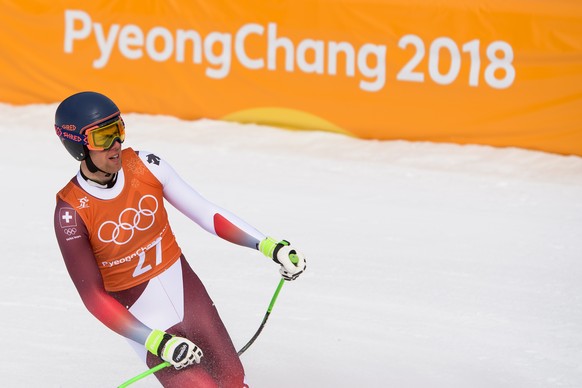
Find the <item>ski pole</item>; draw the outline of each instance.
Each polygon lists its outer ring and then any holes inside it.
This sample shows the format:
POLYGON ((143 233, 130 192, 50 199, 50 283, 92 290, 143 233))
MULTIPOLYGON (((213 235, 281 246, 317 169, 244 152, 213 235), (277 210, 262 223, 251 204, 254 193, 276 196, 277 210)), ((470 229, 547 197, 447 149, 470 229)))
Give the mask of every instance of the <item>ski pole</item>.
MULTIPOLYGON (((262 331, 278 297, 280 291, 285 281, 282 277, 279 282, 275 292, 272 298, 267 311, 259 328, 257 331, 245 346, 239 350, 237 354, 240 356, 242 354, 249 348, 259 335, 262 331)), ((163 362, 147 370, 125 382, 117 388, 124 388, 135 382, 144 378, 162 369, 171 365, 169 362, 163 362)), ((296 259, 292 258, 292 260, 295 264, 296 259)))
POLYGON ((266 313, 257 331, 245 346, 244 346, 237 352, 238 356, 242 355, 252 344, 256 339, 262 331, 266 323, 275 303, 279 293, 285 281, 282 277, 279 282, 276 290, 272 298, 266 313))
POLYGON ((124 388, 137 381, 166 367, 172 365, 168 362, 163 362, 144 372, 132 378, 121 384, 118 388, 124 388))
MULTIPOLYGON (((257 331, 245 346, 238 351, 238 356, 242 355, 253 343, 262 331, 265 325, 277 299, 280 291, 283 286, 285 279, 281 278, 279 282, 275 292, 271 300, 266 313, 257 331)), ((290 259, 293 264, 297 265, 298 261, 299 261, 298 257, 294 254, 290 254, 290 259)))

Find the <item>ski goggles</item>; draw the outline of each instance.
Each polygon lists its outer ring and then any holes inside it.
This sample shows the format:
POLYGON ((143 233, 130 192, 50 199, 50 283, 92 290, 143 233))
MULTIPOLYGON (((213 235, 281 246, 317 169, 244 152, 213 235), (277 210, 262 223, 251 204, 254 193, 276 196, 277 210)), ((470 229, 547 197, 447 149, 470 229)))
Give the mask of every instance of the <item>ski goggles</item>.
POLYGON ((117 140, 123 143, 125 139, 125 125, 120 115, 115 121, 86 129, 84 133, 86 141, 87 149, 95 151, 100 151, 109 149, 117 140))

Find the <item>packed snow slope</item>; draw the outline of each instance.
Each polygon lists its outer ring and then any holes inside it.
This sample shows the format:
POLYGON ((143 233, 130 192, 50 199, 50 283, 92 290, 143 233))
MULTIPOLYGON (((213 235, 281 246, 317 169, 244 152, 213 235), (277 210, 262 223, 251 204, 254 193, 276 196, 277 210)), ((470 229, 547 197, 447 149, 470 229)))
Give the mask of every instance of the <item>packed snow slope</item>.
MULTIPOLYGON (((366 141, 329 133, 287 130, 206 120, 184 121, 169 117, 126 114, 127 138, 124 146, 155 152, 166 160, 204 196, 238 215, 268 235, 290 240, 308 256, 308 271, 299 279, 284 286, 263 333, 242 357, 250 385, 255 388, 387 387, 506 388, 582 387, 582 159, 523 150, 397 141, 366 141)), ((85 309, 64 267, 54 235, 52 223, 56 192, 76 173, 78 166, 61 145, 52 128, 56 104, 14 107, 0 103, 0 133, 4 147, 0 155, 1 191, 2 278, 0 292, 2 345, 1 362, 3 387, 114 387, 146 369, 123 339, 105 327, 85 309)), ((187 257, 206 285, 239 349, 258 328, 279 280, 277 266, 255 251, 233 245, 205 232, 171 208, 172 226, 187 257)), ((133 385, 138 388, 160 386, 152 376, 133 385)))

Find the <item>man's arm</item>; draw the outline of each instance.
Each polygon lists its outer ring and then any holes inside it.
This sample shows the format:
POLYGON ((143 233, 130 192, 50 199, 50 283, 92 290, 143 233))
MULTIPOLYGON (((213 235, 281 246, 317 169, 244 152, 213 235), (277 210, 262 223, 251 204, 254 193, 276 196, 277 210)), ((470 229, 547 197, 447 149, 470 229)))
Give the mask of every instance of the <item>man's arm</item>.
POLYGON ((198 224, 207 231, 216 235, 232 243, 258 250, 281 266, 280 273, 287 280, 294 280, 306 270, 305 256, 284 240, 278 241, 265 235, 246 222, 230 212, 205 199, 178 175, 171 166, 155 155, 140 151, 139 156, 147 167, 162 184, 164 196, 174 207, 198 224))
POLYGON ((85 306, 95 317, 112 330, 123 336, 144 345, 152 330, 138 320, 123 306, 105 291, 102 278, 96 262, 85 225, 81 218, 72 207, 60 199, 55 209, 54 222, 55 234, 68 272, 85 306), (72 225, 70 220, 76 220, 72 225))
POLYGON ((264 240, 266 236, 255 228, 231 212, 207 200, 179 176, 169 164, 159 157, 151 158, 147 152, 140 151, 139 156, 148 168, 161 183, 163 187, 164 196, 170 204, 207 231, 235 244, 257 249, 260 241, 264 240))

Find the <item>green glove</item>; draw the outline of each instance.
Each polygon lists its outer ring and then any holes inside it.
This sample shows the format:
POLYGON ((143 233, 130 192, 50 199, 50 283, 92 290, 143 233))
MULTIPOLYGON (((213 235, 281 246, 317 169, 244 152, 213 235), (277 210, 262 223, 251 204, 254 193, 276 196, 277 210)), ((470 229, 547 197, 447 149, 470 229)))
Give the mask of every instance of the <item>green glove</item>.
POLYGON ((160 357, 165 361, 169 362, 177 369, 181 369, 195 363, 199 363, 203 354, 202 350, 188 339, 171 335, 163 331, 155 329, 150 334, 146 340, 145 346, 148 351, 160 357))
POLYGON ((267 237, 259 243, 259 250, 266 256, 272 259, 277 263, 281 265, 280 272, 283 278, 289 281, 294 280, 306 270, 306 259, 304 255, 291 246, 289 242, 285 240, 278 241, 270 237, 267 237))

